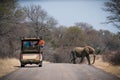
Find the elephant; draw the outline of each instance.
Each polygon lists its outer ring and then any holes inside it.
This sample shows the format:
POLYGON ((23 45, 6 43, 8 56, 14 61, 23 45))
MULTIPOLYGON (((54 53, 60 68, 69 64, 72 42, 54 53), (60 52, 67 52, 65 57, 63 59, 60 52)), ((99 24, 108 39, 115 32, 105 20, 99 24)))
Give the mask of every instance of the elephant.
POLYGON ((76 61, 75 61, 77 57, 81 58, 80 63, 82 63, 84 58, 85 57, 86 57, 89 65, 91 64, 90 62, 90 56, 88 55, 93 54, 93 63, 91 63, 94 64, 95 60, 95 49, 93 47, 89 46, 84 46, 86 47, 77 47, 73 48, 73 50, 71 52, 72 58, 71 62, 73 62, 73 64, 76 64, 76 61))

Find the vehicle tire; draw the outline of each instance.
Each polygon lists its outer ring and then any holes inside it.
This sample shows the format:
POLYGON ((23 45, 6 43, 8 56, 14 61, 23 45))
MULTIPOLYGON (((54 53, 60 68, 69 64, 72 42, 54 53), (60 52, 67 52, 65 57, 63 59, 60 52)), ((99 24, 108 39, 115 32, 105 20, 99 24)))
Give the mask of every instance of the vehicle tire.
POLYGON ((21 67, 25 67, 25 65, 23 64, 21 64, 21 67))
POLYGON ((42 67, 42 65, 39 65, 39 67, 42 67))
POLYGON ((39 66, 40 67, 42 67, 42 61, 40 61, 39 66))

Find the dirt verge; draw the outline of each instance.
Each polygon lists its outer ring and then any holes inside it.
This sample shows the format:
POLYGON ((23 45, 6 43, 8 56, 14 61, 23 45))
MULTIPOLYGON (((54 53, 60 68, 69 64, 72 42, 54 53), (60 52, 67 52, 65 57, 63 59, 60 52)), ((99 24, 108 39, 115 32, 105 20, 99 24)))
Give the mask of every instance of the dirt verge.
POLYGON ((95 65, 95 67, 99 68, 107 72, 115 75, 119 77, 120 77, 120 66, 115 66, 113 65, 103 61, 101 57, 102 56, 97 56, 97 59, 94 65, 95 65))
POLYGON ((1 77, 17 69, 19 64, 19 60, 18 60, 14 58, 11 59, 7 58, 5 59, 0 59, 0 77, 1 77))

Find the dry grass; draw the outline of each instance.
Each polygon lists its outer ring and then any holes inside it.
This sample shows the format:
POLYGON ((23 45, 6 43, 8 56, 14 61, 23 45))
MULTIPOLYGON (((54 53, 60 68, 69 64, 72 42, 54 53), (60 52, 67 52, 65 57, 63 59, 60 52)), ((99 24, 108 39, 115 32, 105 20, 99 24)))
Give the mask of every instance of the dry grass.
POLYGON ((102 69, 107 72, 115 75, 119 77, 120 77, 120 66, 115 66, 103 61, 101 57, 102 56, 98 56, 98 57, 94 65, 98 68, 102 69))
POLYGON ((16 66, 19 66, 19 60, 15 59, 11 59, 5 58, 7 59, 0 59, 0 77, 1 77, 13 71, 19 67, 16 66))

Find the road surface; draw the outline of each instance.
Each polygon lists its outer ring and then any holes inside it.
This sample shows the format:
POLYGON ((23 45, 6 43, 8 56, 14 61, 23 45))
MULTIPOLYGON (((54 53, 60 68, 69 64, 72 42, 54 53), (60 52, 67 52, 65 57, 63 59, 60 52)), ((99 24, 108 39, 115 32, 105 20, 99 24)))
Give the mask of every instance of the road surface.
POLYGON ((13 72, 1 78, 0 79, 1 80, 120 80, 120 78, 119 78, 115 76, 105 72, 99 69, 98 69, 91 65, 83 64, 72 64, 58 63, 60 64, 54 63, 45 63, 44 62, 43 67, 39 67, 35 65, 36 66, 28 66, 24 68, 20 68, 13 72))

